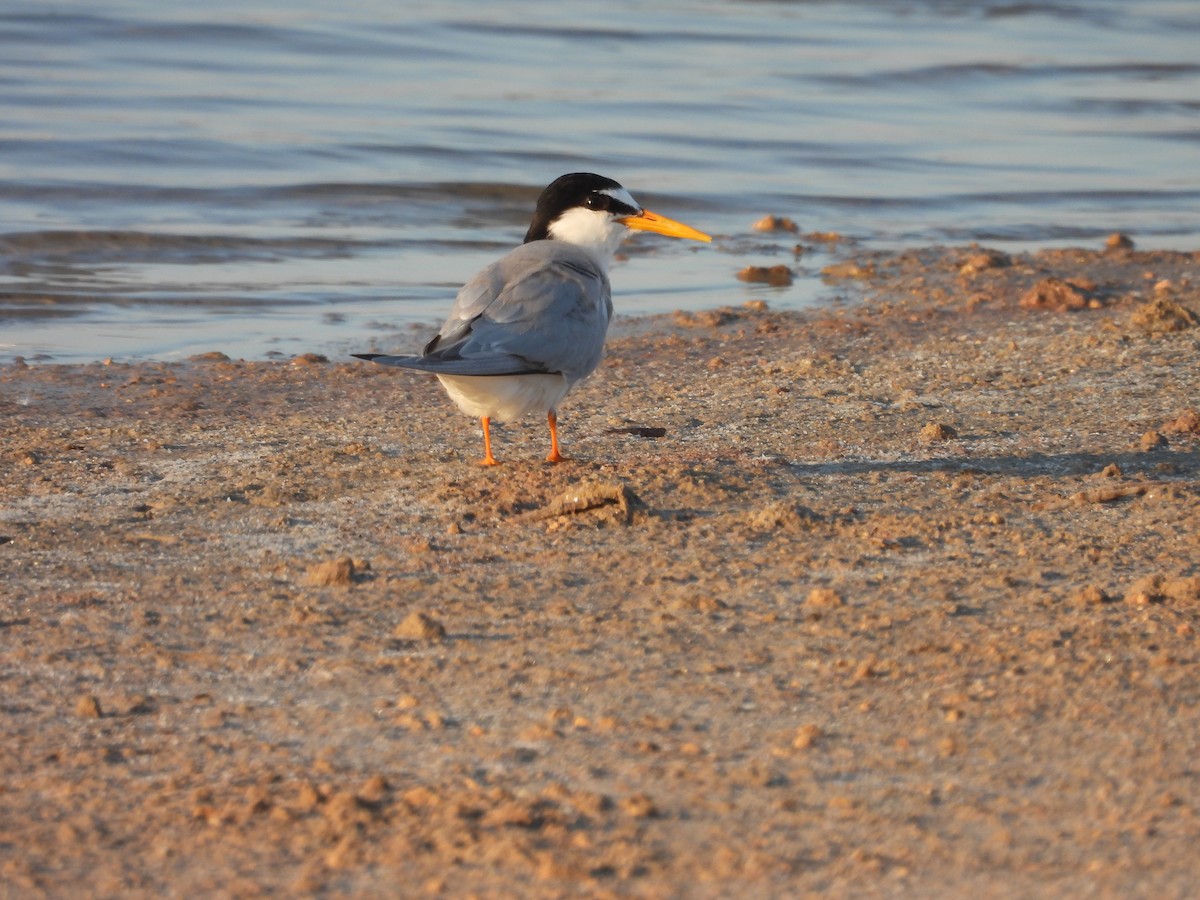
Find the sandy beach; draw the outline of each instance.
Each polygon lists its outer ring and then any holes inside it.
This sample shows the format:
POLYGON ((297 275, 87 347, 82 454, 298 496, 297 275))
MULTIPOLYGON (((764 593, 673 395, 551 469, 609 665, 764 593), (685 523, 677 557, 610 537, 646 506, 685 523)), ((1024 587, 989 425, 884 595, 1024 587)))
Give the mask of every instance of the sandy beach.
POLYGON ((478 425, 455 411, 434 380, 347 359, 240 362, 214 352, 181 364, 6 365, 0 372, 0 635, 4 736, 0 767, 0 882, 5 896, 185 896, 776 897, 781 896, 1188 897, 1200 882, 1200 413, 1200 255, 1114 246, 1011 256, 977 247, 851 254, 825 273, 862 301, 810 312, 775 312, 767 302, 619 323, 602 367, 559 410, 565 464, 547 465, 545 423, 534 420, 495 429, 496 468, 481 468, 478 425))

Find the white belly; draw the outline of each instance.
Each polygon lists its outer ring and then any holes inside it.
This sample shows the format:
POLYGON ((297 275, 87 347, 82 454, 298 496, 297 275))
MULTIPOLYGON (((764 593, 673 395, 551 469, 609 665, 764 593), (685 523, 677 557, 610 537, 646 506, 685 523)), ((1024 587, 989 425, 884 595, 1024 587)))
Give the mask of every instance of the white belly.
POLYGON ((529 375, 486 376, 438 375, 440 381, 450 397, 463 412, 474 417, 486 417, 502 422, 512 421, 534 412, 545 414, 556 407, 572 386, 563 374, 527 374, 529 375))

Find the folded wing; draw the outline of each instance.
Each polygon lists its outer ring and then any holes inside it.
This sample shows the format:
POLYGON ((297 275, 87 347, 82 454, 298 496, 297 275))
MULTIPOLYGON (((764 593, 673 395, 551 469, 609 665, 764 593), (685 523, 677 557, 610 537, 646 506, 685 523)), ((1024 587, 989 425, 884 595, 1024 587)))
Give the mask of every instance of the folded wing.
POLYGON ((598 366, 612 309, 609 279, 586 252, 560 241, 536 241, 522 245, 480 273, 464 286, 438 336, 427 345, 421 358, 432 367, 428 370, 456 374, 563 373, 572 383, 586 376, 598 366), (461 366, 458 371, 431 366, 461 366))

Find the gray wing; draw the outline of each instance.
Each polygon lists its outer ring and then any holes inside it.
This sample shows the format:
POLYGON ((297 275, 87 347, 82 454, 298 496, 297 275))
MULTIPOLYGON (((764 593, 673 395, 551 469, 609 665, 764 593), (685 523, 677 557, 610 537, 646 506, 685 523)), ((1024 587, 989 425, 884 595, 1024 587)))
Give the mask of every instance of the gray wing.
POLYGON ((411 363, 388 363, 450 374, 495 375, 499 374, 562 373, 572 382, 583 378, 596 368, 602 357, 604 340, 612 311, 610 282, 587 253, 556 240, 525 243, 479 273, 461 289, 450 314, 437 337, 427 345, 418 365, 411 363))

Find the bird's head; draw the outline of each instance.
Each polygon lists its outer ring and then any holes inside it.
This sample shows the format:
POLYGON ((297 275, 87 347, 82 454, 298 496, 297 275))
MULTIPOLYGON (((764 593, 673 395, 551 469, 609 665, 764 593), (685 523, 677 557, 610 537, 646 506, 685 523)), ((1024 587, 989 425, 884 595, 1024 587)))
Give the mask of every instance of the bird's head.
POLYGON ((615 180, 589 173, 574 173, 559 177, 543 191, 538 201, 534 217, 524 242, 552 239, 571 243, 589 251, 605 268, 623 239, 627 229, 648 231, 670 236, 708 242, 711 237, 688 226, 645 209, 615 180))

